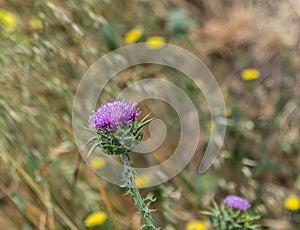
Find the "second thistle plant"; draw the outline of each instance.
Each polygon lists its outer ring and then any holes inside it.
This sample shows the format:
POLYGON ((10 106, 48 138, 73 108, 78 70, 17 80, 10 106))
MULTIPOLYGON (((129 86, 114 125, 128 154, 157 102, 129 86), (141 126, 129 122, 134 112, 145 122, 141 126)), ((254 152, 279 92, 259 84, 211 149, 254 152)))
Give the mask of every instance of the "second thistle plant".
POLYGON ((136 103, 128 103, 124 101, 115 101, 104 104, 90 117, 91 125, 95 130, 91 130, 95 135, 87 143, 94 143, 87 156, 88 157, 98 146, 102 149, 104 153, 111 155, 120 155, 124 166, 123 177, 124 183, 122 187, 128 188, 127 194, 131 196, 134 200, 144 224, 140 229, 143 230, 154 230, 158 229, 152 223, 151 211, 148 207, 150 203, 156 201, 153 199, 142 199, 139 192, 135 181, 136 179, 136 171, 131 165, 129 154, 128 154, 142 138, 143 136, 142 128, 152 120, 146 116, 138 123, 135 118, 140 115, 140 111, 136 107, 136 103))
POLYGON ((257 216, 251 216, 247 211, 251 206, 249 202, 245 199, 241 197, 233 195, 225 197, 223 204, 219 205, 213 202, 213 208, 209 211, 204 211, 201 213, 208 215, 212 219, 213 225, 216 230, 234 230, 241 229, 246 230, 261 229, 261 228, 257 221, 261 217, 257 216))

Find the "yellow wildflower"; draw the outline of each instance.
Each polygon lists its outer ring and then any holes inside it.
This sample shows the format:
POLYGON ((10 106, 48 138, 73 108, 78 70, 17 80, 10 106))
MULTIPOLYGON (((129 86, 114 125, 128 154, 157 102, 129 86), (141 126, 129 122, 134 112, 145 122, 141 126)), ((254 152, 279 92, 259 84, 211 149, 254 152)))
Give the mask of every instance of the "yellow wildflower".
POLYGON ((14 32, 17 26, 17 21, 15 16, 10 12, 3 9, 0 9, 0 24, 2 24, 7 30, 7 31, 11 33, 14 32))
MULTIPOLYGON (((249 220, 251 217, 252 216, 248 214, 245 216, 245 220, 249 220)), ((252 223, 248 222, 244 224, 246 225, 244 226, 248 226, 252 223)))
POLYGON ((197 220, 192 220, 194 221, 189 221, 186 226, 186 230, 206 230, 208 229, 206 224, 205 223, 205 222, 197 220))
POLYGON ((295 195, 290 195, 292 196, 287 197, 284 202, 286 208, 291 211, 296 211, 300 209, 300 199, 299 197, 295 195))
POLYGON ((105 160, 101 157, 97 157, 92 159, 91 159, 90 163, 93 169, 97 170, 103 168, 105 164, 105 160))
POLYGON ((147 186, 150 182, 149 178, 145 175, 137 175, 135 182, 136 182, 137 187, 142 187, 147 186))
POLYGON ((164 45, 165 41, 165 39, 161 36, 151 36, 153 37, 149 37, 146 42, 147 42, 147 47, 150 49, 159 49, 164 45))
POLYGON ((128 44, 132 44, 136 42, 141 38, 143 34, 142 30, 138 29, 139 28, 135 28, 131 30, 125 34, 125 42, 128 44))
POLYGON ((106 213, 101 211, 98 212, 94 213, 93 213, 88 216, 87 217, 85 220, 85 226, 91 228, 96 227, 94 226, 98 226, 102 224, 106 221, 107 217, 106 213))
POLYGON ((260 72, 256 69, 246 69, 242 71, 242 78, 247 81, 258 79, 260 76, 260 72))
POLYGON ((212 122, 207 122, 205 125, 206 130, 210 132, 214 131, 215 129, 215 124, 212 122))
POLYGON ((34 16, 32 18, 31 16, 30 23, 30 24, 32 28, 38 30, 43 29, 43 25, 41 20, 38 18, 34 16))

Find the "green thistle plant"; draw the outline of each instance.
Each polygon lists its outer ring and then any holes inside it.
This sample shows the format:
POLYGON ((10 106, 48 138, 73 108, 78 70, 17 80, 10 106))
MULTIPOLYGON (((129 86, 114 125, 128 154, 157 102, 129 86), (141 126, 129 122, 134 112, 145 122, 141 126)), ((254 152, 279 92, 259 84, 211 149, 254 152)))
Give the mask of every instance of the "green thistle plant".
POLYGON ((128 154, 137 144, 142 139, 143 135, 142 128, 153 120, 152 119, 148 119, 149 115, 145 117, 137 124, 136 117, 141 113, 136 107, 136 103, 132 104, 122 101, 114 101, 102 105, 90 118, 91 124, 95 130, 90 130, 96 135, 87 142, 94 144, 87 155, 87 158, 98 146, 102 149, 104 153, 111 155, 120 155, 124 166, 123 177, 124 184, 120 186, 128 189, 127 194, 134 199, 135 203, 140 214, 141 218, 144 224, 139 230, 155 230, 159 229, 155 227, 152 222, 151 211, 148 206, 156 199, 147 198, 142 200, 136 184, 136 173, 135 169, 131 167, 130 159, 128 154))
POLYGON ((236 196, 227 196, 225 199, 223 204, 219 205, 213 202, 213 208, 209 211, 203 211, 200 213, 210 216, 211 219, 216 230, 250 230, 257 229, 255 230, 261 229, 260 225, 256 222, 260 219, 260 216, 251 216, 246 210, 251 207, 249 203, 246 199, 236 196))

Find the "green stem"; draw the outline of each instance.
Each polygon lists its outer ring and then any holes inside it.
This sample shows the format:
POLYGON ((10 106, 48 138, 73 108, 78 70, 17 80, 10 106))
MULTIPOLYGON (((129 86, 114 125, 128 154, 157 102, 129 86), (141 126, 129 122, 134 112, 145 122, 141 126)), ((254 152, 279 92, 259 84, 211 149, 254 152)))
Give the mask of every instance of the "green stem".
POLYGON ((122 154, 121 155, 122 160, 124 166, 123 179, 125 182, 124 186, 128 188, 128 193, 134 200, 142 219, 144 224, 144 229, 154 230, 156 229, 152 223, 151 218, 151 212, 148 208, 147 204, 145 204, 145 203, 141 197, 139 192, 135 181, 136 179, 136 173, 135 169, 131 167, 129 155, 126 153, 122 154))

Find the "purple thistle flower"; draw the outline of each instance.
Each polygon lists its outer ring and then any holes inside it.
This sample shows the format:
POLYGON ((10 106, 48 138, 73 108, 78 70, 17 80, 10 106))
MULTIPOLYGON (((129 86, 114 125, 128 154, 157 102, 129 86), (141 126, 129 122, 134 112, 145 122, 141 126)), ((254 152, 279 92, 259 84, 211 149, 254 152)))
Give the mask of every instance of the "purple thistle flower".
POLYGON ((232 207, 236 209, 245 211, 246 210, 251 206, 249 202, 245 199, 241 197, 234 195, 230 195, 228 196, 224 199, 224 203, 228 206, 232 207))
POLYGON ((140 115, 140 111, 136 108, 137 103, 130 103, 123 101, 112 101, 114 102, 109 102, 104 104, 100 107, 97 110, 94 114, 94 115, 90 117, 90 119, 92 127, 105 131, 108 129, 114 130, 119 124, 123 124, 128 125, 133 121, 135 120, 138 115, 140 115))

